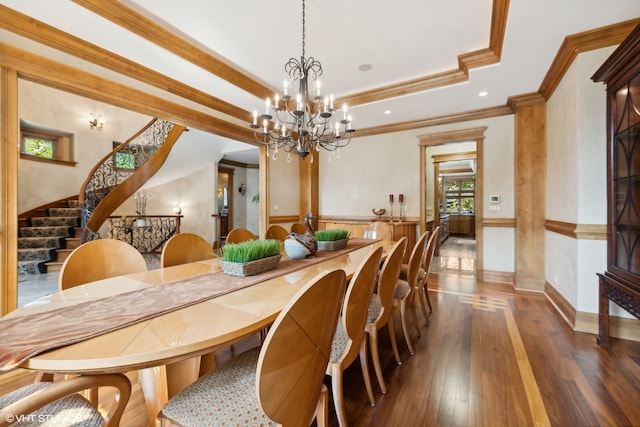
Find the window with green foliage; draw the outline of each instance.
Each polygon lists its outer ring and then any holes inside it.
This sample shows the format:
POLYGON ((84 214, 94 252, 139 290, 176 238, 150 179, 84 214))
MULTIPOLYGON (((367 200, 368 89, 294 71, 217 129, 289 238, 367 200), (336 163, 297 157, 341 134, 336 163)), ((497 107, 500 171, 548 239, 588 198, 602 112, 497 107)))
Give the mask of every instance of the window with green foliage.
POLYGON ((30 155, 44 158, 53 159, 54 157, 54 148, 56 144, 57 140, 46 136, 23 134, 24 153, 30 155))
POLYGON ((454 213, 475 212, 475 177, 448 177, 444 179, 443 205, 445 206, 445 211, 449 213, 454 213))
POLYGON ((73 163, 73 135, 69 133, 50 129, 21 120, 20 125, 21 134, 20 145, 21 158, 31 160, 36 160, 67 164, 73 163))

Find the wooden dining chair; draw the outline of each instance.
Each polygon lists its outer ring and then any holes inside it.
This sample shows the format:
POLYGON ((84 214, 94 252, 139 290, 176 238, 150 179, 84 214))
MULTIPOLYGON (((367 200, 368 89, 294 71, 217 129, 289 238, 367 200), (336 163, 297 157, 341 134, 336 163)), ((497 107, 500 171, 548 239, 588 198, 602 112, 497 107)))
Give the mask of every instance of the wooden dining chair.
POLYGON ((418 275, 420 266, 425 249, 429 232, 425 231, 420 237, 413 248, 409 260, 407 270, 406 279, 399 279, 396 285, 394 293, 394 305, 400 307, 400 314, 403 332, 407 346, 411 355, 415 353, 410 336, 407 319, 407 308, 410 309, 415 327, 419 336, 421 335, 417 320, 417 317, 413 297, 417 283, 418 275))
POLYGON ((303 223, 295 222, 297 223, 293 223, 290 228, 291 232, 293 232, 301 234, 305 234, 307 230, 306 229, 305 225, 303 223))
POLYGON ((18 425, 44 425, 69 426, 73 425, 119 427, 120 420, 131 395, 131 384, 129 380, 124 374, 115 373, 110 374, 78 376, 55 382, 35 382, 0 397, 0 427, 9 426, 14 422, 18 425), (83 397, 79 392, 100 387, 115 389, 114 400, 107 406, 108 410, 104 415, 88 400, 83 397))
MULTIPOLYGON (((359 354, 367 353, 363 348, 368 343, 364 339, 368 310, 378 274, 383 248, 379 247, 370 252, 360 264, 349 283, 342 307, 341 314, 333 340, 330 359, 326 372, 331 378, 334 405, 339 425, 346 426, 347 422, 343 394, 343 372, 352 364, 359 354)), ((371 404, 375 405, 369 374, 367 359, 362 356, 360 359, 365 385, 371 404)))
POLYGON ((265 234, 265 239, 272 239, 277 240, 282 242, 287 239, 290 234, 290 232, 280 225, 276 224, 271 224, 268 228, 265 234))
POLYGON ((437 245, 440 227, 438 225, 429 238, 423 258, 423 261, 419 270, 416 291, 416 299, 418 299, 426 322, 429 323, 429 316, 426 309, 428 305, 429 313, 433 312, 428 290, 428 278, 435 249, 437 245))
MULTIPOLYGON (((373 295, 369 306, 367 323, 364 330, 367 333, 371 357, 381 392, 386 394, 386 384, 384 380, 379 353, 378 330, 387 325, 393 353, 397 364, 402 364, 400 357, 396 340, 394 322, 394 291, 399 278, 400 269, 408 241, 408 237, 403 237, 390 248, 380 271, 377 282, 377 287, 373 295)), ((361 358, 367 359, 366 348, 365 353, 361 358)))
POLYGON ((242 353, 196 381, 170 399, 158 416, 164 427, 173 423, 180 425, 270 425, 276 423, 285 426, 309 426, 317 414, 317 426, 325 426, 328 418, 328 391, 323 381, 346 287, 346 277, 343 270, 334 270, 317 276, 298 291, 277 316, 262 346, 242 353))
POLYGON ((162 267, 167 267, 214 258, 215 256, 212 245, 199 235, 191 233, 180 233, 171 237, 165 244, 162 250, 160 263, 162 267))
POLYGON ((248 230, 243 228, 236 228, 228 232, 226 238, 225 243, 241 243, 247 241, 253 240, 257 240, 258 237, 248 230))
POLYGON ((140 252, 130 244, 116 239, 99 239, 84 243, 72 251, 64 262, 61 268, 58 281, 60 291, 65 289, 95 281, 122 275, 146 271, 147 267, 146 261, 140 252))

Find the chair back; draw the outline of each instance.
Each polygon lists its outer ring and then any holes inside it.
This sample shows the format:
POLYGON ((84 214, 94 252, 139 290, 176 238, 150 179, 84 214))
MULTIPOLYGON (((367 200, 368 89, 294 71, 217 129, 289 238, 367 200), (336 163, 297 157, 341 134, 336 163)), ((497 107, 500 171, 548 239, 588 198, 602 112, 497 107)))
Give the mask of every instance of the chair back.
POLYGON ((347 366, 351 364, 358 355, 361 342, 365 333, 365 326, 367 322, 368 310, 378 275, 381 257, 383 250, 381 246, 376 249, 371 251, 361 263, 350 282, 343 303, 341 321, 345 332, 350 341, 345 348, 341 357, 343 366, 347 366))
POLYGON ((377 286, 377 292, 382 309, 375 323, 384 325, 388 321, 388 317, 392 312, 394 300, 394 293, 396 285, 398 281, 405 251, 408 243, 408 237, 403 237, 391 247, 380 271, 377 286))
POLYGON ((290 234, 285 228, 277 224, 274 224, 269 226, 265 234, 265 239, 272 239, 277 240, 282 242, 287 239, 290 234))
POLYGON ((256 388, 261 406, 268 417, 279 424, 286 426, 309 426, 313 420, 318 403, 331 350, 331 346, 338 319, 346 285, 346 277, 343 270, 334 270, 315 277, 294 296, 280 313, 270 329, 261 349, 257 367, 256 388))
POLYGON ((407 275, 407 283, 412 287, 416 286, 420 268, 423 260, 423 255, 426 248, 426 245, 429 234, 429 231, 425 231, 420 237, 413 248, 408 264, 407 275))
POLYGON ((167 241, 162 250, 160 263, 162 267, 167 267, 214 258, 215 256, 212 246, 203 238, 197 234, 189 233, 181 233, 173 236, 167 241))
POLYGON ((292 233, 293 232, 301 234, 305 234, 307 230, 304 224, 297 222, 292 224, 290 229, 292 233))
POLYGON ((146 271, 147 267, 146 261, 140 252, 128 243, 114 239, 99 239, 84 243, 71 252, 62 265, 59 276, 59 289, 62 290, 87 283, 112 277, 146 271))
POLYGON ((430 269, 430 267, 437 244, 437 240, 439 235, 440 226, 437 226, 429 238, 423 259, 422 266, 423 271, 424 269, 425 275, 422 281, 426 281, 426 276, 428 276, 430 269))
POLYGON ((228 243, 241 243, 247 241, 253 240, 257 240, 257 236, 256 236, 250 231, 246 229, 242 228, 236 228, 228 232, 225 242, 228 243))

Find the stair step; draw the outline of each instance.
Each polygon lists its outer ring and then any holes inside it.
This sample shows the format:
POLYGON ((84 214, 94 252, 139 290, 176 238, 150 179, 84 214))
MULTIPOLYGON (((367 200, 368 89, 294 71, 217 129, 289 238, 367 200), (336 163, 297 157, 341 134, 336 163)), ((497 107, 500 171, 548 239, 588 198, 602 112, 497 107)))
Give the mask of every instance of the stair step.
POLYGON ((62 266, 64 262, 51 261, 46 263, 45 262, 45 266, 46 272, 57 272, 61 271, 62 266))
POLYGON ((43 248, 60 248, 65 247, 66 242, 64 237, 58 236, 46 236, 42 237, 18 237, 18 249, 43 248))
POLYGON ((52 236, 69 237, 73 236, 75 232, 74 227, 62 226, 57 227, 24 227, 19 229, 20 237, 37 237, 52 236))
POLYGON ((30 219, 30 224, 34 227, 50 227, 67 226, 76 227, 80 225, 80 217, 35 217, 30 219))
POLYGON ((18 260, 21 261, 41 261, 41 262, 50 260, 54 258, 54 253, 56 252, 56 248, 30 248, 28 249, 18 249, 18 260))
POLYGON ((69 255, 73 250, 74 249, 57 249, 56 252, 57 257, 56 257, 55 261, 63 263, 69 255))
POLYGON ((52 217, 72 217, 77 218, 81 216, 81 208, 77 207, 68 207, 66 208, 50 208, 48 214, 52 217))
POLYGON ((33 260, 31 261, 18 261, 18 274, 41 274, 46 273, 44 262, 40 260, 33 260))
POLYGON ((69 237, 65 239, 65 245, 66 249, 74 249, 78 247, 82 244, 82 241, 80 237, 69 237))

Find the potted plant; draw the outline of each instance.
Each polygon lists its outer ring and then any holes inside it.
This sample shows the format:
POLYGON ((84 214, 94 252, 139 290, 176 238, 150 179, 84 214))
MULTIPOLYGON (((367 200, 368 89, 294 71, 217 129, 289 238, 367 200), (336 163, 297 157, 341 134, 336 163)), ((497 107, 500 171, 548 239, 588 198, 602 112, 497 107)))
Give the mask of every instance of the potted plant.
POLYGON ((319 230, 315 232, 315 237, 318 243, 318 250, 324 250, 331 251, 341 249, 345 247, 348 241, 349 233, 347 230, 341 229, 328 229, 324 230, 319 230))
POLYGON ((223 271, 229 275, 243 277, 257 274, 271 269, 276 267, 281 257, 280 250, 280 241, 268 239, 266 240, 257 240, 249 241, 233 244, 226 244, 223 248, 223 259, 219 263, 223 271))
POLYGON ((146 218, 145 220, 147 202, 151 197, 150 195, 140 192, 135 195, 134 198, 136 202, 136 212, 137 216, 135 224, 136 224, 136 227, 146 227, 146 218))

